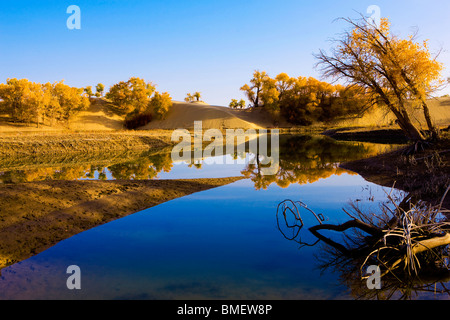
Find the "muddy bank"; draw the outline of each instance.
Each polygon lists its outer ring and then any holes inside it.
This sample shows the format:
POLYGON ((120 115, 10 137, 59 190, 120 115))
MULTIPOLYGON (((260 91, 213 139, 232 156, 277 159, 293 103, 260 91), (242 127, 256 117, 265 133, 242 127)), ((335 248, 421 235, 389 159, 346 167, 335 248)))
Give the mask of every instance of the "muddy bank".
POLYGON ((324 131, 322 134, 330 137, 336 140, 347 141, 353 141, 368 142, 386 144, 404 144, 408 143, 408 139, 403 132, 399 129, 388 128, 382 129, 371 129, 355 128, 351 129, 347 128, 341 128, 339 129, 332 129, 324 131))
POLYGON ((0 269, 39 253, 61 241, 81 232, 167 201, 201 191, 228 184, 244 178, 242 177, 207 179, 167 180, 126 181, 45 181, 6 185, 0 185, 0 262, 0 269))
POLYGON ((5 156, 44 155, 58 155, 63 154, 99 152, 135 150, 150 150, 167 147, 173 144, 170 131, 143 131, 139 132, 131 131, 97 132, 71 132, 49 133, 8 134, 2 133, 0 136, 0 155, 5 156))
MULTIPOLYGON (((441 200, 447 188, 450 184, 450 138, 446 140, 436 143, 424 151, 418 152, 412 155, 406 153, 407 147, 388 153, 366 159, 344 163, 339 166, 343 168, 357 173, 370 182, 387 187, 394 187, 410 193, 416 199, 424 200, 437 205, 441 200)), ((444 206, 450 210, 450 194, 445 199, 444 206)))

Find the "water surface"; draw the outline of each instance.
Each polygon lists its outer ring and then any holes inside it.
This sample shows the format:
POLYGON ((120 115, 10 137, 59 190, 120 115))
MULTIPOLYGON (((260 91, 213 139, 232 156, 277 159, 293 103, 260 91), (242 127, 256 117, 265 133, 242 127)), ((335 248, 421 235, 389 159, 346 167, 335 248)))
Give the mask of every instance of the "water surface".
MULTIPOLYGON (((247 178, 229 185, 201 192, 171 201, 76 235, 33 257, 2 270, 0 285, 0 298, 5 299, 277 299, 355 299, 358 289, 344 280, 338 269, 323 269, 319 267, 327 255, 322 243, 302 247, 302 243, 313 244, 316 240, 306 228, 318 223, 311 214, 301 211, 305 226, 300 232, 300 239, 288 240, 280 230, 276 215, 278 204, 287 199, 304 202, 315 212, 323 214, 328 223, 342 223, 349 219, 342 209, 348 208, 351 201, 357 201, 362 208, 377 210, 379 202, 384 200, 390 190, 368 182, 358 175, 338 168, 340 162, 366 157, 385 150, 386 146, 349 142, 339 142, 323 137, 291 136, 282 138, 280 150, 280 168, 276 175, 264 177, 256 164, 249 163, 255 156, 249 149, 243 154, 229 154, 222 156, 224 164, 236 160, 234 164, 222 165, 211 159, 195 159, 191 162, 173 163, 167 153, 153 155, 143 154, 123 162, 119 161, 107 165, 91 163, 55 166, 38 163, 36 167, 5 171, 0 175, 5 183, 45 179, 165 179, 238 176, 243 175, 247 178), (75 264, 81 268, 81 290, 68 290, 66 268, 75 264)), ((420 292, 412 298, 446 298, 449 296, 420 292)), ((365 283, 361 281, 358 285, 364 287, 365 283)))

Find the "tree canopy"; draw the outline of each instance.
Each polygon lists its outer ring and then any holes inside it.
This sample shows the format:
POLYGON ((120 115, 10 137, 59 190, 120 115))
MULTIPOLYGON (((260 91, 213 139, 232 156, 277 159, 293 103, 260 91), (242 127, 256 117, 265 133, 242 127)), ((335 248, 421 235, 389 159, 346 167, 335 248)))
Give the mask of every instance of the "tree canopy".
POLYGON ((185 99, 185 102, 192 102, 196 101, 199 102, 201 98, 201 93, 199 92, 194 92, 193 94, 189 93, 187 93, 187 95, 185 99))
POLYGON ((0 97, 2 100, 2 108, 11 118, 15 122, 24 122, 28 123, 35 122, 38 126, 47 119, 49 120, 49 125, 53 125, 56 121, 65 122, 69 120, 71 116, 80 111, 86 109, 89 105, 89 98, 82 92, 85 90, 66 85, 61 81, 53 84, 49 83, 43 84, 32 82, 26 79, 14 79, 7 79, 6 84, 0 84, 0 97))
POLYGON ((102 83, 98 83, 96 87, 96 95, 99 97, 103 96, 103 94, 105 87, 102 83))
POLYGON ((239 102, 237 99, 232 99, 229 105, 230 108, 237 109, 244 109, 246 105, 245 99, 244 101, 242 98, 239 102))
POLYGON ((126 115, 125 127, 132 129, 145 125, 155 118, 158 119, 164 119, 173 104, 172 99, 167 92, 161 93, 157 92, 155 85, 140 78, 131 78, 126 82, 122 81, 112 86, 106 96, 120 112, 126 115))
POLYGON ((173 104, 172 100, 170 96, 167 92, 165 92, 161 94, 159 92, 155 92, 154 96, 152 97, 150 101, 149 106, 150 109, 157 119, 164 119, 169 111, 173 104))
POLYGON ((251 85, 247 84, 240 88, 246 95, 252 107, 262 107, 274 116, 283 115, 290 123, 301 125, 309 125, 318 121, 330 121, 344 115, 360 114, 364 109, 366 104, 363 87, 357 86, 350 86, 334 85, 320 81, 312 77, 289 77, 286 73, 282 73, 272 78, 265 72, 255 71, 253 77, 250 81, 251 85))
POLYGON ((92 90, 92 86, 88 86, 84 88, 84 91, 88 96, 90 98, 94 95, 92 90))
POLYGON ((112 86, 106 96, 119 110, 121 112, 125 114, 129 114, 133 112, 142 113, 147 109, 150 99, 156 88, 151 82, 147 83, 141 78, 132 77, 126 82, 122 81, 112 86))

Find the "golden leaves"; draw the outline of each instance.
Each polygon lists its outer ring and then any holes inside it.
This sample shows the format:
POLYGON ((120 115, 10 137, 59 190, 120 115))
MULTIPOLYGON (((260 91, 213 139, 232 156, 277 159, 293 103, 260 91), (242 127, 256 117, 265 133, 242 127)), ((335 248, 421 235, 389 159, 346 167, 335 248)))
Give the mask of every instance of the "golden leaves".
POLYGON ((12 118, 15 121, 29 122, 34 121, 39 125, 40 121, 46 117, 54 120, 65 121, 74 113, 85 108, 89 105, 89 100, 82 92, 83 90, 65 85, 63 81, 53 84, 48 83, 43 84, 32 82, 26 79, 14 79, 7 79, 7 84, 0 84, 0 97, 3 101, 3 105, 6 111, 12 118))

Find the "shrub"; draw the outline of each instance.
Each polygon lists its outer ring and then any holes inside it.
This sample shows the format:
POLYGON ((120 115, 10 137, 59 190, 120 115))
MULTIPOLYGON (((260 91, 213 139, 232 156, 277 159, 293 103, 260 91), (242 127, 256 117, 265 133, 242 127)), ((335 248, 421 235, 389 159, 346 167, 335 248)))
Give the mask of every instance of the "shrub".
POLYGON ((140 114, 136 113, 128 116, 125 120, 125 128, 128 129, 134 129, 145 126, 146 125, 152 121, 152 115, 148 113, 140 114))
POLYGON ((166 116, 173 104, 172 100, 170 96, 167 92, 165 92, 161 94, 159 92, 155 92, 154 96, 151 99, 149 104, 149 108, 151 111, 155 116, 155 118, 160 119, 165 119, 166 116))

